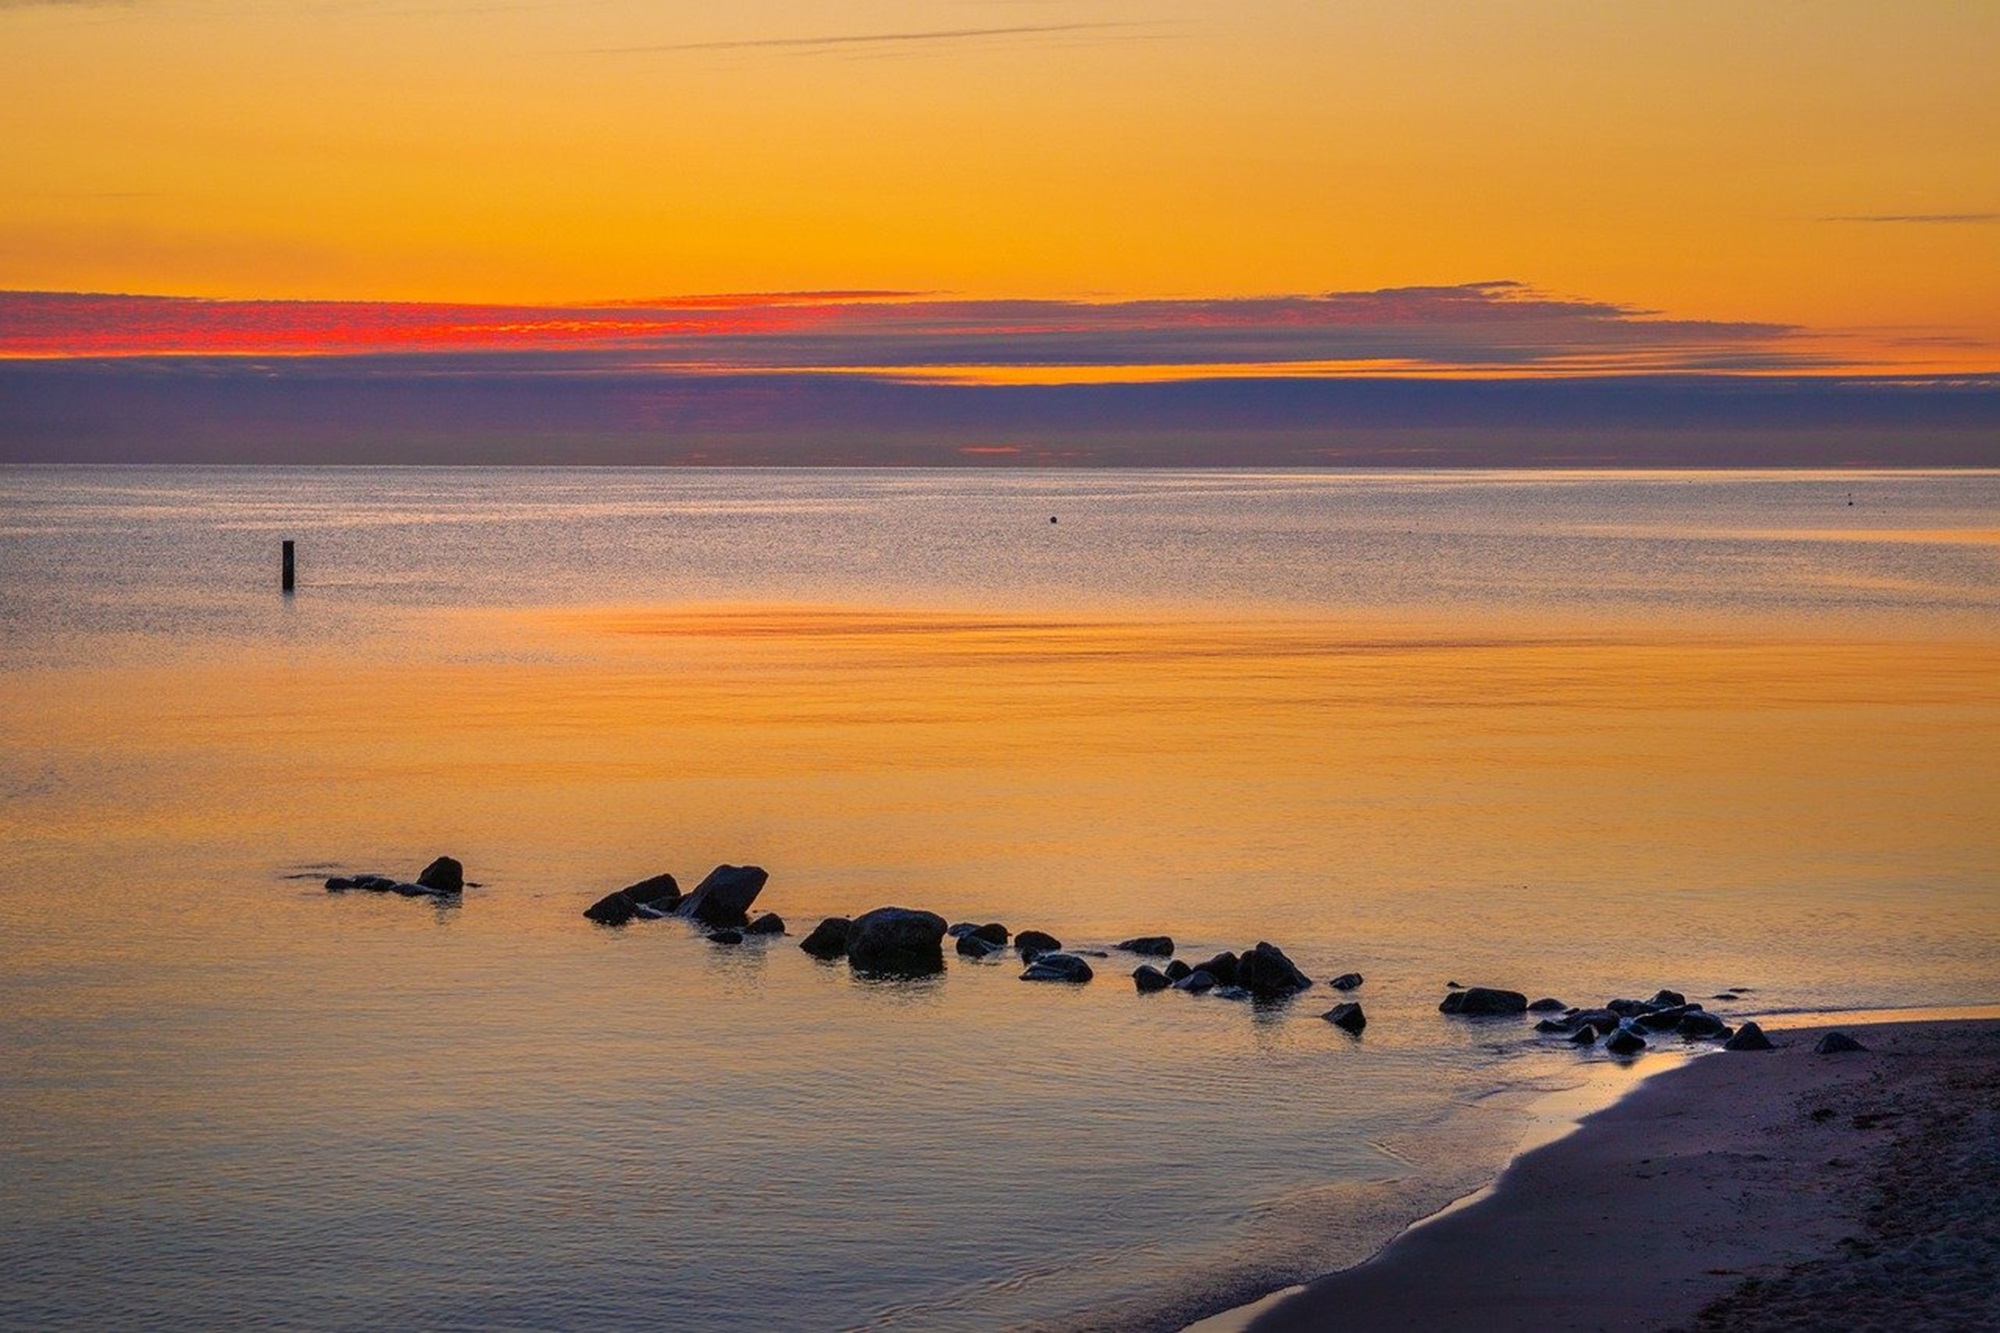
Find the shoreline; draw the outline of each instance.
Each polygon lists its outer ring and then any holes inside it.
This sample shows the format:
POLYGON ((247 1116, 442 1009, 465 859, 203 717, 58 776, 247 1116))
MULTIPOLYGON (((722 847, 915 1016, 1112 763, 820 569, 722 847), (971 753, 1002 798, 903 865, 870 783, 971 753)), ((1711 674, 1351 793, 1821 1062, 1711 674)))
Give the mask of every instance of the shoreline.
MULTIPOLYGON (((1184 1326, 1188 1333, 1279 1333, 1336 1326, 1346 1330, 1452 1327, 1565 1329, 1731 1327, 1747 1302, 1761 1303, 1760 1326, 1775 1326, 1773 1304, 1801 1294, 1824 1302, 1846 1267, 1880 1250, 1864 1233, 1894 1212, 1881 1198, 1900 1195, 1913 1151, 1937 1152, 1935 1125, 1980 1112, 1947 1095, 1956 1080, 2000 1086, 2000 1006, 1771 1015, 1777 1052, 1703 1054, 1619 1083, 1597 1079, 1542 1099, 1498 1179, 1405 1227, 1373 1258, 1184 1326), (1811 1050, 1820 1033, 1836 1028, 1861 1038, 1869 1053, 1821 1057, 1811 1050), (1581 1095, 1587 1106, 1550 1114, 1581 1095)), ((1939 1292, 1913 1279, 1886 1287, 1878 1278, 1864 1299, 1924 1303, 1976 1300, 1978 1289, 1939 1292)))

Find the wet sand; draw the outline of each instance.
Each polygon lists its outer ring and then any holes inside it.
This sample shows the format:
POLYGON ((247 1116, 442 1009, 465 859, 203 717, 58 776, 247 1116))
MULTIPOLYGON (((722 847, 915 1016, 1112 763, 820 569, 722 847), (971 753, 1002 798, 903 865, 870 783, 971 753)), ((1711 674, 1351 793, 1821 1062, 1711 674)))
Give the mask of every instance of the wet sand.
POLYGON ((1650 1080, 1568 1137, 1519 1157, 1486 1197, 1411 1229, 1366 1264, 1321 1279, 1249 1320, 1252 1332, 1473 1329, 1504 1330, 1943 1328, 2000 1327, 2000 1019, 1838 1026, 1871 1049, 1827 1056, 1813 1052, 1824 1026, 1773 1033, 1775 1052, 1714 1054, 1650 1080))

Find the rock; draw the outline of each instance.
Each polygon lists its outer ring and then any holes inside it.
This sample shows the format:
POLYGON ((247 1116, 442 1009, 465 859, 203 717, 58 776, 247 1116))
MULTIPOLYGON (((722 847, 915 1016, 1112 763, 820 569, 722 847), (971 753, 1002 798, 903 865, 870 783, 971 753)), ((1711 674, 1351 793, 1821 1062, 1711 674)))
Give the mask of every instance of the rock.
POLYGON ((610 926, 621 926, 629 922, 635 915, 637 905, 621 890, 605 896, 585 909, 582 915, 594 922, 610 926))
POLYGON ((1204 993, 1215 988, 1218 983, 1215 977, 1205 970, 1196 969, 1173 983, 1173 988, 1197 994, 1204 993))
POLYGON ((707 938, 713 943, 720 945, 739 945, 743 942, 744 936, 743 932, 732 928, 725 928, 711 931, 707 938))
POLYGON ((1697 1010, 1687 1010, 1673 1029, 1675 1034, 1686 1039, 1706 1039, 1729 1036, 1731 1030, 1723 1020, 1713 1015, 1697 1010))
POLYGON ((747 923, 749 909, 767 882, 767 871, 757 866, 736 866, 718 865, 692 892, 678 902, 674 910, 677 915, 714 927, 739 927, 747 923))
POLYGON ((1635 1025, 1648 1031, 1668 1031, 1674 1029, 1685 1016, 1694 1011, 1685 1005, 1657 1009, 1634 1017, 1632 1021, 1635 1025))
POLYGON ((1118 949, 1145 956, 1170 957, 1176 949, 1171 937, 1161 935, 1137 937, 1123 941, 1116 946, 1118 949))
POLYGON ((1656 1008, 1667 1008, 1683 1006, 1687 1004, 1686 998, 1682 993, 1666 989, 1662 989, 1657 992, 1649 1003, 1656 1008))
POLYGON ((1053 936, 1038 930, 1027 930, 1015 935, 1012 942, 1017 949, 1024 954, 1031 951, 1042 952, 1053 952, 1062 950, 1062 943, 1053 936))
POLYGON ((1588 1025, 1595 1027, 1600 1035, 1620 1026, 1621 1016, 1614 1011, 1607 1009, 1578 1010, 1565 1015, 1565 1021, 1574 1026, 1588 1025))
POLYGON ((1709 996, 1710 999, 1722 1001, 1733 1001, 1739 998, 1734 993, 1722 992, 1709 996))
POLYGON ((1545 997, 1529 1003, 1526 1007, 1529 1012, 1549 1012, 1564 1011, 1569 1008, 1561 1000, 1545 997))
POLYGON ((854 920, 848 933, 847 954, 850 964, 860 970, 918 975, 943 969, 941 942, 948 923, 935 913, 898 907, 882 907, 869 912, 854 920))
POLYGON ((1073 954, 1058 952, 1038 954, 1019 978, 1028 981, 1051 981, 1073 983, 1083 983, 1091 981, 1094 974, 1088 962, 1073 954))
POLYGON ((362 874, 351 877, 352 887, 368 891, 379 892, 394 891, 398 882, 392 878, 376 874, 362 874))
POLYGON ((1769 1051, 1776 1048, 1758 1024, 1753 1021, 1744 1023, 1723 1045, 1724 1051, 1769 1051))
POLYGON ((1193 965, 1194 970, 1207 972, 1219 985, 1231 985, 1237 982, 1238 954, 1226 951, 1216 955, 1208 960, 1193 965))
POLYGON ((324 881, 324 888, 330 892, 342 892, 360 887, 353 879, 344 877, 330 877, 324 881))
POLYGON ((461 862, 448 856, 439 856, 421 871, 415 882, 424 888, 447 894, 459 893, 464 890, 463 868, 461 862))
POLYGON ((1473 987, 1448 994, 1439 1006, 1440 1012, 1465 1016, 1485 1016, 1518 1014, 1526 1012, 1527 998, 1521 993, 1497 988, 1473 987))
POLYGON ((1575 1030, 1568 1039, 1572 1044, 1581 1045, 1593 1045, 1599 1037, 1599 1030, 1591 1024, 1584 1024, 1575 1030))
POLYGON ((430 896, 436 893, 441 894, 441 891, 436 891, 414 883, 396 883, 391 891, 406 897, 430 896))
POLYGON ((959 922, 948 925, 946 933, 947 937, 957 939, 969 934, 978 927, 972 922, 959 922))
POLYGON ((1001 923, 991 922, 976 927, 969 933, 974 937, 999 947, 1005 947, 1010 942, 1010 931, 1001 923))
POLYGON ((1607 1001, 1604 1008, 1623 1017, 1631 1017, 1650 1012, 1654 1006, 1645 1001, 1621 998, 1607 1001))
POLYGON ((656 906, 648 904, 636 904, 635 911, 637 918, 650 920, 659 919, 666 919, 671 913, 656 906))
POLYGON ((821 921, 800 943, 800 948, 814 957, 823 960, 830 960, 846 955, 851 922, 848 918, 830 917, 821 921))
POLYGON ((1267 942, 1260 942, 1252 949, 1244 952, 1238 959, 1236 983, 1257 998, 1267 1000, 1289 995, 1310 987, 1313 983, 1278 947, 1267 942))
POLYGON ((1562 1033, 1570 1030, 1570 1025, 1562 1021, 1551 1019, 1544 1019, 1535 1024, 1535 1031, 1542 1033, 1562 1033))
POLYGON ((1170 981, 1178 981, 1191 974, 1194 969, 1186 962, 1176 959, 1167 963, 1163 969, 1164 973, 1170 981))
POLYGON ((959 937, 956 942, 956 952, 963 956, 979 959, 1003 952, 1005 947, 975 934, 967 933, 959 937))
POLYGON ((1814 1047, 1815 1054, 1829 1054, 1858 1052, 1865 1052, 1870 1049, 1858 1041, 1839 1031, 1832 1031, 1825 1034, 1814 1047))
POLYGON ((627 887, 623 892, 636 904, 659 907, 671 910, 679 903, 682 893, 674 876, 670 874, 661 874, 627 887))
POLYGON ((764 913, 749 923, 745 930, 745 934, 760 935, 781 935, 786 933, 785 921, 776 913, 764 913))
POLYGON ((1163 972, 1149 964, 1142 964, 1131 973, 1138 993, 1155 992, 1169 988, 1173 983, 1163 972))
POLYGON ((1360 1004, 1355 1002, 1347 1002, 1336 1005, 1321 1016, 1327 1021, 1351 1033, 1358 1034, 1365 1028, 1367 1020, 1360 1004))
POLYGON ((1463 989, 1462 984, 1455 980, 1448 980, 1445 984, 1447 989, 1463 989))
POLYGON ((1617 1055, 1630 1055, 1642 1052, 1648 1048, 1644 1039, 1630 1029, 1622 1028, 1610 1035, 1605 1044, 1605 1050, 1617 1055))
POLYGON ((1354 972, 1349 972, 1333 979, 1328 983, 1331 988, 1341 991, 1350 991, 1363 985, 1364 979, 1361 974, 1354 972))

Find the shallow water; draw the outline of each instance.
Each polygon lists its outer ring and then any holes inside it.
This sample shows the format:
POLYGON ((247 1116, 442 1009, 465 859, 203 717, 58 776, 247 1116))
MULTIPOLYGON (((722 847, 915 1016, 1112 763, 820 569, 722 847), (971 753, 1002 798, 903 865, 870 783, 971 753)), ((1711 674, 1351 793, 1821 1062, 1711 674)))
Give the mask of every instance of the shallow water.
POLYGON ((0 1318, 4 1323, 969 1328, 1167 1323, 1367 1253, 1399 1225, 1477 1184, 1510 1147, 1527 1097, 1576 1077, 1574 1052, 1540 1046, 1522 1023, 1464 1024, 1433 1012, 1447 978, 1582 999, 1753 986, 1746 1010, 1986 1003, 2000 990, 2000 475, 1976 474, 1369 474, 0 469, 0 1136, 0 1318), (1325 989, 1278 1010, 1132 991, 1115 954, 1082 989, 1020 985, 1011 966, 960 962, 928 983, 870 984, 792 947, 818 916, 895 902, 1051 931, 1076 946, 1164 930, 1195 955, 1272 938, 1319 978, 1359 969, 1371 1026, 1358 1042, 1320 1022, 1325 989), (646 874, 758 861, 794 937, 724 949, 669 921, 602 930, 576 915, 592 898, 646 874), (458 906, 323 893, 317 877, 341 868, 410 873, 447 851, 480 883, 458 906), (300 542, 298 595, 275 593, 278 538, 300 542))

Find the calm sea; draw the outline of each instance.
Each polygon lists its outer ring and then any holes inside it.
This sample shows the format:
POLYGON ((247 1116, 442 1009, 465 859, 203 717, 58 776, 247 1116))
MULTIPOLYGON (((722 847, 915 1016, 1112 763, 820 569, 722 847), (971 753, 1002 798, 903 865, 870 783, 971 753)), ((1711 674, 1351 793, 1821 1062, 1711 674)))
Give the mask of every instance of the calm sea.
POLYGON ((0 486, 0 1325, 80 1327, 911 1329, 1162 1327, 1369 1253, 1403 1223, 1483 1181, 1514 1145, 1532 1096, 1588 1077, 1593 1061, 1514 1022, 1472 1024, 1434 1012, 1448 980, 1569 999, 1751 987, 1727 1012, 1984 1003, 2000 989, 2000 474, 1217 473, 6 468, 0 486), (1168 932, 1188 957, 1271 939, 1320 979, 1359 970, 1370 1026, 1357 1040, 1324 1023, 1325 985, 1282 1008, 1135 992, 1116 953, 1084 987, 1022 985, 1016 965, 959 961, 926 982, 867 982, 794 947, 818 917, 892 903, 1053 932, 1074 947, 1168 932), (601 894, 664 869, 689 884, 722 861, 763 864, 791 937, 719 947, 673 920, 605 930, 578 915, 601 894), (447 852, 480 884, 456 904, 322 892, 319 876, 358 869, 408 875, 447 852), (278 595, 278 541, 299 542, 298 594, 278 595))

